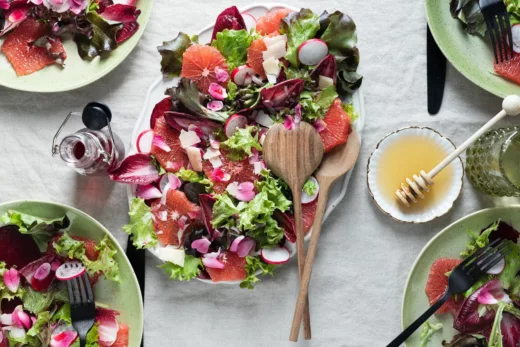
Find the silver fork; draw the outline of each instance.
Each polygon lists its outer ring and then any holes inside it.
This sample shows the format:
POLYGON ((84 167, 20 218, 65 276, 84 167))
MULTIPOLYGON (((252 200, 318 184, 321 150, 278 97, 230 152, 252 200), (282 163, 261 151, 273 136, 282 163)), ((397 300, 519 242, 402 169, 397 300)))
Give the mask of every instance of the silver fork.
POLYGON ((71 309, 72 325, 79 335, 80 343, 80 347, 86 346, 86 338, 89 331, 95 323, 95 303, 91 284, 86 272, 84 274, 76 278, 67 281, 67 285, 71 309))
POLYGON ((502 0, 479 0, 479 4, 486 23, 487 29, 493 48, 493 49, 496 64, 507 61, 513 57, 513 44, 511 28, 507 8, 502 0))

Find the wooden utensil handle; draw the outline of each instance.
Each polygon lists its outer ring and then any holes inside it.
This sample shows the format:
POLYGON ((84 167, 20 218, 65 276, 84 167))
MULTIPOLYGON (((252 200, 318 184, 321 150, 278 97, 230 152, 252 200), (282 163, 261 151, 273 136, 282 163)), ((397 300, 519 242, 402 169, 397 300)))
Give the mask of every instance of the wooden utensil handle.
POLYGON ((330 185, 326 184, 320 184, 320 191, 316 213, 312 228, 312 233, 309 247, 300 278, 300 288, 292 324, 290 338, 292 342, 296 340, 299 334, 300 325, 303 317, 305 320, 305 315, 306 307, 308 307, 308 291, 312 269, 313 262, 317 251, 317 246, 321 231, 321 225, 325 213, 328 197, 328 193, 330 185))
MULTIPOLYGON (((297 255, 299 275, 300 282, 302 277, 305 260, 305 249, 304 242, 305 232, 304 234, 301 200, 301 193, 302 187, 296 184, 295 187, 291 187, 293 194, 294 213, 296 234, 297 238, 296 242, 297 244, 297 255)), ((312 338, 311 329, 310 316, 308 298, 307 299, 303 311, 304 336, 307 340, 312 338)), ((299 323, 298 326, 298 330, 294 336, 291 330, 290 340, 294 342, 298 341, 299 329, 299 323)))

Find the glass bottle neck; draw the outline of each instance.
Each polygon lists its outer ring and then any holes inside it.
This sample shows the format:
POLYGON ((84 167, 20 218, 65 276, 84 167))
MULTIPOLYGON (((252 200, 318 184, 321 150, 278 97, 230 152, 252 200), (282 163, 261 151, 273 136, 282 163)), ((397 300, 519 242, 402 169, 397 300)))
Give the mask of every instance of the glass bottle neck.
POLYGON ((60 144, 59 149, 60 156, 66 164, 74 168, 87 168, 93 166, 100 156, 100 149, 99 141, 92 135, 86 132, 79 132, 63 138, 60 144))

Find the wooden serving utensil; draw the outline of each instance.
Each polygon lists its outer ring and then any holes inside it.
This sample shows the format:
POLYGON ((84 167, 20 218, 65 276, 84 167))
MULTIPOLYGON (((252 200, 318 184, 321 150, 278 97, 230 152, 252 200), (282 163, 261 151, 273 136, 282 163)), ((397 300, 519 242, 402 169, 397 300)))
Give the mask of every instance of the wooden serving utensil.
MULTIPOLYGON (((267 134, 263 144, 263 152, 264 160, 268 168, 277 176, 284 180, 289 186, 293 195, 294 212, 297 241, 297 255, 300 281, 302 276, 305 257, 304 242, 304 236, 301 201, 301 194, 303 186, 306 181, 318 167, 322 160, 324 152, 324 147, 320 136, 311 124, 304 122, 300 122, 297 126, 295 130, 287 130, 283 124, 278 124, 271 127, 267 134)), ((306 339, 311 339, 311 334, 310 317, 307 300, 305 307, 304 330, 306 339)))
POLYGON ((315 174, 319 187, 318 204, 312 228, 312 233, 303 271, 300 282, 300 289, 293 319, 290 337, 291 342, 296 340, 299 334, 300 324, 305 310, 305 306, 308 305, 308 291, 312 268, 317 249, 317 246, 321 231, 321 225, 325 213, 328 200, 329 191, 335 181, 349 171, 355 164, 359 155, 360 149, 360 144, 358 134, 353 130, 349 135, 347 143, 339 146, 335 148, 324 156, 321 166, 315 174))

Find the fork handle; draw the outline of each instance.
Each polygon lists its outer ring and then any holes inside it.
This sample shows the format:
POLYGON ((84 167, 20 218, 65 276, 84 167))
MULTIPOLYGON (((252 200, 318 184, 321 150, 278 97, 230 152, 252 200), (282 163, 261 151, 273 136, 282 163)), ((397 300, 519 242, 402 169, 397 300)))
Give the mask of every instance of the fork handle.
POLYGON ((448 300, 451 296, 450 290, 447 290, 442 297, 415 321, 390 343, 386 347, 398 347, 402 344, 423 324, 448 300))
POLYGON ((80 343, 80 347, 85 347, 86 345, 86 335, 85 337, 81 335, 79 337, 80 343))

